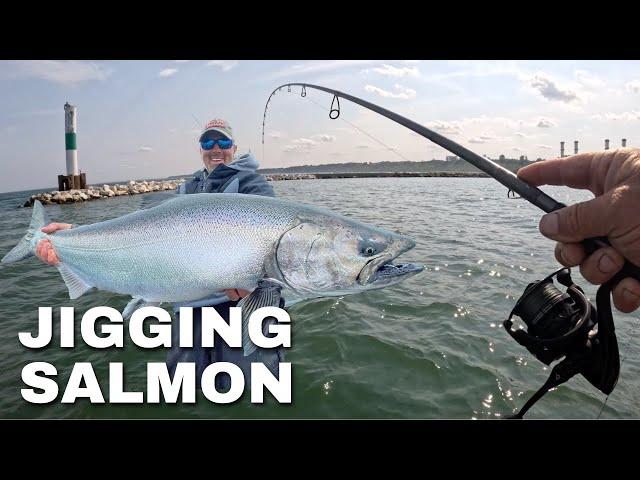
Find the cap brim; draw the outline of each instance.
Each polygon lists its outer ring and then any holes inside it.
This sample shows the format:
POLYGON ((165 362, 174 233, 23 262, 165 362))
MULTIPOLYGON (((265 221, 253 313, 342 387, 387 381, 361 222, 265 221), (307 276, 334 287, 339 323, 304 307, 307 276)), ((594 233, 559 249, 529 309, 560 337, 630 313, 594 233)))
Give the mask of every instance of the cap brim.
POLYGON ((234 142, 234 138, 227 132, 223 130, 216 128, 209 128, 201 133, 201 134, 199 138, 201 141, 203 136, 204 135, 209 132, 214 131, 220 133, 234 142))

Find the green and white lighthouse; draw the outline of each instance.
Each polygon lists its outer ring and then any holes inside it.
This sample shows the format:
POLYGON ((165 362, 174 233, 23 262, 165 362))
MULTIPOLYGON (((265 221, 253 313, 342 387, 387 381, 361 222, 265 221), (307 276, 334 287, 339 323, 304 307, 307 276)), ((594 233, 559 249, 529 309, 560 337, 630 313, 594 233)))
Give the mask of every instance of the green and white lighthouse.
POLYGON ((66 171, 67 175, 78 175, 77 149, 76 126, 76 107, 67 102, 64 106, 65 116, 65 137, 66 159, 66 171))
POLYGON ((76 119, 76 106, 71 105, 67 102, 64 106, 65 118, 65 138, 66 160, 66 175, 58 175, 58 186, 60 191, 75 189, 82 189, 86 188, 86 180, 85 173, 80 173, 78 166, 77 152, 76 119))

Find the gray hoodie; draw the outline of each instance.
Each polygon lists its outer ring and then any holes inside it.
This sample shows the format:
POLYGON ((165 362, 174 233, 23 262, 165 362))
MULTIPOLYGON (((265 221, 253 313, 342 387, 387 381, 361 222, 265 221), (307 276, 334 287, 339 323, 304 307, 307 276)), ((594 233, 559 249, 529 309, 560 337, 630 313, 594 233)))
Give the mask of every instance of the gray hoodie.
MULTIPOLYGON (((257 159, 249 152, 235 157, 231 163, 218 165, 211 173, 204 169, 195 172, 193 177, 180 186, 177 193, 181 194, 202 193, 242 193, 275 197, 275 192, 264 176, 260 175, 256 171, 259 166, 257 159)), ((178 311, 180 306, 190 306, 195 307, 212 306, 231 301, 224 293, 218 292, 209 297, 199 300, 174 304, 174 311, 178 311)))

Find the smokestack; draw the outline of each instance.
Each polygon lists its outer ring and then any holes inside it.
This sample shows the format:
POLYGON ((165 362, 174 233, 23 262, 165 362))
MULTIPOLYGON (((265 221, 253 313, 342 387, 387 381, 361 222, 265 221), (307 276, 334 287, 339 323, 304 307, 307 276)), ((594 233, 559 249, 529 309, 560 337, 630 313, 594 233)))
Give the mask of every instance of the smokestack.
POLYGON ((604 149, 606 150, 610 150, 609 149, 610 142, 609 139, 605 139, 605 145, 604 149))
POLYGON ((578 141, 574 141, 574 154, 578 154, 578 141))
POLYGON ((561 142, 560 143, 560 156, 562 159, 565 155, 565 142, 563 141, 561 142))
POLYGON ((627 139, 624 139, 623 137, 622 142, 622 147, 626 147, 627 139))

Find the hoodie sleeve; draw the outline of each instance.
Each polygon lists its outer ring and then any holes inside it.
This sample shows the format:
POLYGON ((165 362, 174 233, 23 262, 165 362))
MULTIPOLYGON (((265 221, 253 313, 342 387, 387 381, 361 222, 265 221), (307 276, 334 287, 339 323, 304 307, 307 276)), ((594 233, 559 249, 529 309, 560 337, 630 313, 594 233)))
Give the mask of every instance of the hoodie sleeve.
POLYGON ((276 197, 275 193, 272 187, 263 175, 256 173, 253 173, 246 175, 241 179, 239 187, 239 193, 276 197))

